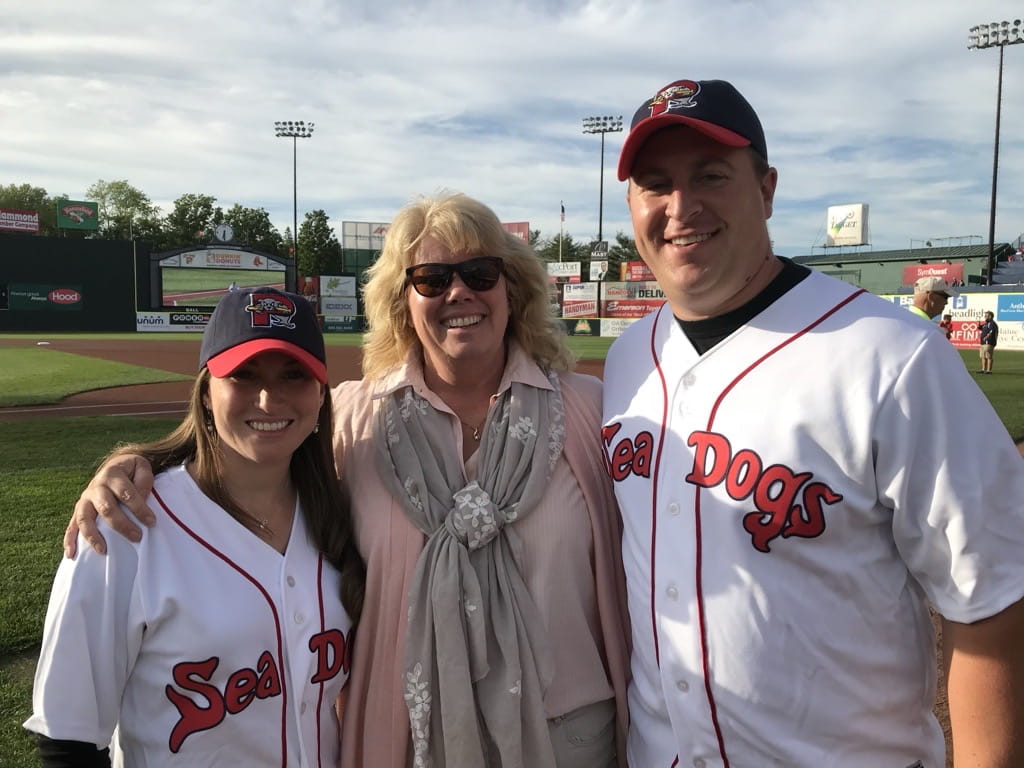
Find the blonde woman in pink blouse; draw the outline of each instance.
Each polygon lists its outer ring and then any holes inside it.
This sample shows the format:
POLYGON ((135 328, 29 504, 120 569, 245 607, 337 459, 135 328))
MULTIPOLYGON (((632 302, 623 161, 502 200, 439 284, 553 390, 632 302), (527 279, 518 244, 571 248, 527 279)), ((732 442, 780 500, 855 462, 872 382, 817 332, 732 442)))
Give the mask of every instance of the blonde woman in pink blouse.
MULTIPOLYGON (((492 766, 504 768, 562 768, 624 766, 629 633, 619 546, 620 525, 600 446, 601 384, 596 378, 570 372, 574 361, 549 307, 547 271, 529 245, 505 231, 490 208, 459 193, 420 198, 398 212, 363 294, 369 327, 364 350, 364 379, 339 384, 333 391, 336 459, 343 486, 351 498, 358 547, 367 565, 366 595, 344 706, 341 766, 379 768, 492 766)), ((90 505, 116 509, 109 486, 122 494, 133 474, 141 493, 148 479, 146 467, 105 467, 84 494, 75 517, 87 519, 90 505)))

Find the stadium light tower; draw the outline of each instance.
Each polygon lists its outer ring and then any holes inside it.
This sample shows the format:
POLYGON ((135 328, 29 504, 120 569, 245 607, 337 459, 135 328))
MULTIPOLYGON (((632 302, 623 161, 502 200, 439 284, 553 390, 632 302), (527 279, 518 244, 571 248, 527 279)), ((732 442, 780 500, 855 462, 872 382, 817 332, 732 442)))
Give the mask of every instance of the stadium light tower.
POLYGON ((314 122, 306 123, 302 121, 275 121, 275 137, 293 138, 293 238, 294 252, 293 256, 296 266, 298 262, 297 204, 297 138, 311 138, 314 128, 314 122))
POLYGON ((591 116, 583 119, 583 134, 601 134, 600 178, 599 187, 599 213, 598 242, 602 242, 603 207, 604 146, 606 133, 622 131, 622 115, 616 117, 610 116, 591 116))
POLYGON ((988 250, 987 285, 992 285, 995 261, 994 250, 999 145, 1003 62, 1004 48, 1008 45, 1024 43, 1020 19, 1015 19, 1012 24, 1008 21, 996 22, 970 27, 968 49, 982 49, 999 47, 999 61, 993 166, 988 250))

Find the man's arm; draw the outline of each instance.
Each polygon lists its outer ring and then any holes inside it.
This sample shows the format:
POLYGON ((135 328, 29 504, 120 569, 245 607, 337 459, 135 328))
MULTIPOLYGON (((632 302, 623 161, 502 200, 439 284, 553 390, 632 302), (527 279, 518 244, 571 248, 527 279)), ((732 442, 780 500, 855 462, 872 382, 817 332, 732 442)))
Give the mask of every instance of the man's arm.
POLYGON ((74 558, 77 548, 77 536, 80 530, 90 546, 102 555, 106 550, 105 541, 95 525, 97 516, 103 516, 114 530, 132 541, 139 541, 143 532, 121 511, 120 504, 124 504, 144 524, 150 527, 155 521, 155 517, 145 502, 153 486, 152 468, 144 458, 133 455, 115 456, 103 465, 83 492, 76 504, 64 536, 63 544, 66 558, 74 558))
POLYGON ((1017 768, 1024 765, 1024 599, 991 617, 968 625, 942 619, 944 662, 946 674, 955 768, 1017 768))

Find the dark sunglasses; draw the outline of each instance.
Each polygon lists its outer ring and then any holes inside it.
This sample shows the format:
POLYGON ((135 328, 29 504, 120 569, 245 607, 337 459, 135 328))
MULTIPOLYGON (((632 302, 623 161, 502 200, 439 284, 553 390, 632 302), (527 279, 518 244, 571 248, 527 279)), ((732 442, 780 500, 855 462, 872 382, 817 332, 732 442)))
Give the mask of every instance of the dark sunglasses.
POLYGON ((503 273, 503 261, 500 257, 488 256, 481 256, 457 263, 423 263, 406 268, 407 280, 421 296, 432 298, 443 294, 452 283, 453 275, 457 273, 466 286, 475 291, 488 291, 496 285, 503 273))

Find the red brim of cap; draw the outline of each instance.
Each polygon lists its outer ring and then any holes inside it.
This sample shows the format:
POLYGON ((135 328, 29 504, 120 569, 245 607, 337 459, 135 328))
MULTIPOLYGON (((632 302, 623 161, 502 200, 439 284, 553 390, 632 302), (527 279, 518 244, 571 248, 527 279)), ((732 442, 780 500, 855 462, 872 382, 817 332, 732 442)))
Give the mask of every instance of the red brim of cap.
POLYGON ((618 180, 623 181, 629 178, 636 155, 645 141, 655 132, 674 125, 690 126, 720 143, 734 147, 750 146, 751 142, 744 137, 730 130, 706 121, 676 114, 663 114, 647 119, 631 130, 621 150, 617 171, 618 180))
POLYGON ((251 340, 235 346, 210 358, 206 365, 212 376, 220 379, 228 376, 253 357, 266 351, 278 351, 288 355, 300 363, 322 384, 327 384, 327 371, 324 363, 304 349, 290 342, 278 339, 267 338, 251 340))

